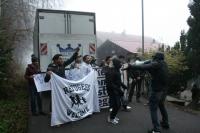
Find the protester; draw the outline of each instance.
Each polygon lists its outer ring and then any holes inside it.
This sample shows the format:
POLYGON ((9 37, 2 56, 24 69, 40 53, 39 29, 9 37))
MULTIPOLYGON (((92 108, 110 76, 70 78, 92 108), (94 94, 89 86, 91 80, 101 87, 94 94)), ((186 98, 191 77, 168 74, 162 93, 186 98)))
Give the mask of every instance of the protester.
POLYGON ((138 66, 135 65, 131 66, 131 65, 126 69, 131 70, 146 70, 150 72, 152 80, 151 81, 151 89, 149 101, 150 112, 153 126, 153 129, 148 131, 148 133, 159 133, 161 132, 160 125, 165 129, 168 129, 169 127, 168 118, 168 114, 166 110, 164 102, 167 94, 167 88, 168 72, 168 68, 166 63, 164 60, 164 54, 161 52, 156 52, 154 56, 153 55, 153 60, 147 64, 145 64, 138 66), (159 107, 162 116, 162 120, 160 124, 158 119, 157 112, 157 108, 159 107))
MULTIPOLYGON (((59 54, 54 55, 53 59, 52 57, 53 63, 49 64, 47 70, 46 75, 44 79, 45 82, 49 82, 49 81, 51 78, 52 71, 53 72, 59 76, 63 78, 66 78, 65 73, 65 67, 72 63, 77 57, 78 55, 78 53, 80 49, 78 47, 75 52, 70 59, 69 59, 65 61, 63 61, 62 56, 63 55, 59 54)), ((51 99, 50 101, 50 113, 51 111, 51 99)), ((59 124, 58 127, 60 126, 59 124)))
POLYGON ((68 76, 66 78, 69 80, 74 80, 75 81, 79 80, 83 78, 83 75, 81 70, 82 56, 80 55, 76 57, 75 62, 71 64, 70 68, 67 72, 66 75, 68 76))
POLYGON ((104 67, 105 65, 105 60, 103 60, 105 59, 101 60, 101 62, 99 66, 100 67, 104 67))
MULTIPOLYGON (((121 70, 127 66, 129 64, 127 64, 124 56, 122 55, 121 55, 118 57, 122 65, 122 68, 121 66, 120 73, 121 73, 121 77, 122 83, 127 85, 128 83, 128 79, 127 81, 128 76, 127 78, 127 73, 125 71, 121 71, 121 70)), ((127 94, 128 92, 128 88, 122 88, 124 93, 124 94, 121 98, 122 108, 123 106, 123 111, 129 112, 131 109, 130 105, 129 107, 128 104, 128 98, 127 94)))
POLYGON ((43 112, 42 111, 42 103, 41 98, 39 92, 38 93, 36 87, 33 77, 34 79, 34 74, 36 74, 40 72, 38 61, 38 58, 33 55, 32 56, 31 58, 32 64, 28 64, 24 77, 28 80, 28 86, 30 95, 31 111, 33 116, 35 116, 39 114, 44 115, 46 114, 43 112), (36 108, 38 108, 38 111, 36 111, 36 108))
MULTIPOLYGON (((111 56, 107 56, 105 59, 105 63, 103 67, 102 66, 102 71, 106 76, 109 71, 110 68, 111 70, 112 65, 112 57, 111 56)), ((109 89, 108 88, 109 87, 105 87, 107 88, 107 91, 109 98, 109 111, 112 111, 112 104, 111 93, 109 89)))
POLYGON ((106 73, 108 69, 109 69, 112 64, 111 65, 112 59, 112 57, 111 56, 107 56, 105 59, 104 66, 102 68, 103 73, 106 73))
POLYGON ((96 60, 94 56, 91 56, 90 66, 91 65, 93 67, 97 67, 99 65, 96 64, 96 60))
POLYGON ((93 69, 90 63, 91 63, 91 59, 90 55, 87 55, 83 56, 83 62, 81 64, 81 68, 84 76, 88 75, 93 69))
POLYGON ((75 59, 74 63, 71 64, 70 69, 75 69, 75 68, 79 69, 82 62, 82 56, 80 55, 78 55, 75 59))
POLYGON ((77 57, 78 55, 78 53, 80 49, 78 47, 75 52, 70 59, 69 59, 65 61, 63 61, 62 56, 63 55, 59 54, 54 55, 53 59, 52 57, 53 63, 49 64, 48 66, 46 75, 44 80, 46 81, 44 82, 48 82, 49 81, 51 77, 51 73, 53 72, 59 76, 65 78, 66 78, 65 75, 65 67, 72 63, 77 57))
POLYGON ((110 98, 112 101, 112 110, 109 117, 108 118, 108 122, 111 122, 113 124, 118 124, 119 122, 119 118, 116 117, 117 114, 119 109, 120 109, 121 104, 120 101, 120 97, 124 94, 120 87, 127 88, 121 81, 121 73, 120 75, 121 62, 117 59, 113 59, 113 67, 109 69, 108 70, 106 73, 106 82, 107 90, 108 90, 110 94, 110 98))
POLYGON ((142 79, 142 71, 138 70, 132 70, 131 74, 128 75, 132 78, 132 81, 129 93, 128 101, 131 102, 132 102, 132 98, 134 93, 135 88, 136 90, 136 102, 140 103, 138 102, 140 102, 141 93, 142 79))

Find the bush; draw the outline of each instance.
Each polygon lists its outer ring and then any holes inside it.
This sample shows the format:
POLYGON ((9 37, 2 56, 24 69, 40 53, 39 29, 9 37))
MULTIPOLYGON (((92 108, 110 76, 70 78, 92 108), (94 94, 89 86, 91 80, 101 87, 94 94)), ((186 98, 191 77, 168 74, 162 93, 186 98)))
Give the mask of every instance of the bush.
POLYGON ((16 97, 12 100, 1 100, 0 103, 0 132, 3 133, 25 133, 27 132, 28 114, 28 100, 26 91, 22 89, 19 89, 21 90, 17 92, 16 97))
POLYGON ((10 96, 6 98, 8 99, 0 100, 0 133, 25 133, 27 132, 28 116, 28 97, 27 92, 28 92, 25 88, 25 83, 23 79, 21 78, 17 78, 17 80, 13 80, 13 82, 11 82, 12 86, 13 87, 9 89, 9 93, 7 92, 9 95, 10 96))
POLYGON ((0 17, 0 133, 26 133, 27 131, 28 115, 28 100, 27 91, 23 88, 25 88, 25 84, 24 80, 21 76, 16 74, 18 71, 17 66, 16 64, 12 64, 13 60, 12 61, 13 51, 13 44, 15 39, 14 34, 9 33, 7 28, 9 23, 4 19, 0 17))

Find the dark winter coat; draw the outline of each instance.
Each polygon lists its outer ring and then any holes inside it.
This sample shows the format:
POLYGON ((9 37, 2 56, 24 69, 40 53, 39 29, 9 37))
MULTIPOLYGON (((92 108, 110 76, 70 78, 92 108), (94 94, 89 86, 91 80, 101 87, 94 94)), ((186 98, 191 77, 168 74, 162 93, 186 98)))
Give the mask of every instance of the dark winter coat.
POLYGON ((108 93, 109 94, 113 94, 122 96, 123 94, 123 90, 122 92, 121 87, 125 89, 127 89, 127 87, 122 83, 121 78, 120 68, 121 68, 120 64, 119 64, 120 62, 113 60, 113 62, 114 68, 108 68, 106 71, 106 75, 105 73, 106 79, 106 85, 108 93))
POLYGON ((24 74, 25 79, 29 80, 28 81, 28 84, 31 86, 35 86, 34 79, 29 77, 40 72, 39 67, 36 66, 32 64, 28 64, 27 69, 26 67, 25 76, 24 74))
POLYGON ((129 69, 138 70, 136 69, 140 70, 144 70, 148 71, 151 75, 152 78, 151 83, 152 91, 156 92, 165 91, 167 87, 168 77, 168 68, 166 62, 163 60, 152 60, 154 61, 147 63, 149 64, 145 64, 138 66, 129 66, 129 69))
MULTIPOLYGON (((77 51, 76 53, 73 54, 72 57, 64 62, 63 65, 59 65, 52 63, 48 65, 47 71, 51 71, 55 73, 56 74, 61 77, 66 78, 65 75, 65 67, 72 63, 76 58, 78 55, 77 51)), ((51 78, 49 74, 48 76, 46 73, 45 80, 44 78, 45 82, 48 82, 50 79, 51 78)))

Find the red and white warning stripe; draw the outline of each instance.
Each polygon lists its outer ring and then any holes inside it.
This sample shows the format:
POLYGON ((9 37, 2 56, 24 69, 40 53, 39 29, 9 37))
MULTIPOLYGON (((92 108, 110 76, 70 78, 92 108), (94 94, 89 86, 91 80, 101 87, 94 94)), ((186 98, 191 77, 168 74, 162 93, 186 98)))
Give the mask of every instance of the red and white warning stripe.
POLYGON ((48 52, 47 43, 40 43, 40 54, 43 55, 47 55, 48 52))
POLYGON ((95 54, 96 48, 94 43, 90 43, 89 46, 89 53, 91 54, 95 54))

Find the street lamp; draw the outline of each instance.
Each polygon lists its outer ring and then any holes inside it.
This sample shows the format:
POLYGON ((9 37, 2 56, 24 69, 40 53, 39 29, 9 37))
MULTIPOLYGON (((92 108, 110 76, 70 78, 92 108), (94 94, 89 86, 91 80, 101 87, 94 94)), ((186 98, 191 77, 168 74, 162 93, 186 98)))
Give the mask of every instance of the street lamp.
POLYGON ((143 0, 141 0, 141 4, 142 8, 141 6, 142 10, 142 55, 144 55, 144 11, 143 4, 143 0))

